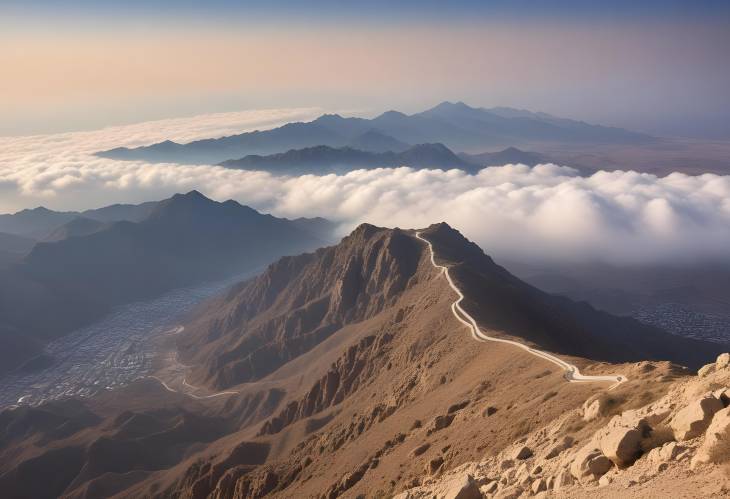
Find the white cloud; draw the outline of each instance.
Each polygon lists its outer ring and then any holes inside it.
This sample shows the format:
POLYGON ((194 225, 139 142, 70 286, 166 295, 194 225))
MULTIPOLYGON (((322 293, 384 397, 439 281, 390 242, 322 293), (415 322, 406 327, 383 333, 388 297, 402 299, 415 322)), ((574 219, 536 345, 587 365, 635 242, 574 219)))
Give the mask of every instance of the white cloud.
POLYGON ((192 166, 115 161, 92 156, 91 152, 123 145, 140 145, 168 138, 184 141, 313 117, 318 110, 298 109, 223 114, 113 128, 93 132, 17 138, 0 138, 0 212, 41 204, 57 209, 78 209, 114 203, 156 199, 195 188, 218 200, 231 198, 279 216, 323 216, 340 222, 343 232, 363 221, 385 226, 422 227, 443 219, 462 231, 496 258, 549 259, 563 260, 593 258, 612 262, 685 261, 706 258, 728 258, 730 245, 730 177, 714 175, 690 176, 676 173, 663 178, 627 171, 601 172, 581 178, 572 168, 543 164, 531 169, 521 164, 486 168, 473 177, 460 171, 419 170, 404 168, 357 171, 344 175, 277 177, 261 172, 236 171, 214 166, 192 166))

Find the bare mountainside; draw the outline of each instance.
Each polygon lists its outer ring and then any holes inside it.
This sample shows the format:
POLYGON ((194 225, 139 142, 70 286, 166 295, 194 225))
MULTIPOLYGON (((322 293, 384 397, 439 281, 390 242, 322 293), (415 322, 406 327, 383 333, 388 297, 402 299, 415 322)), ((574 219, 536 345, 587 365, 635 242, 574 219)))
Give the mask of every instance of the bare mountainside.
MULTIPOLYGON (((398 230, 391 231, 363 225, 336 247, 320 249, 317 253, 280 260, 257 279, 243 284, 215 303, 191 326, 180 351, 194 364, 204 366, 196 370, 195 378, 219 388, 257 379, 320 342, 347 323, 362 320, 388 304, 412 277, 424 249, 411 233, 398 230)), ((480 323, 496 334, 517 337, 552 352, 615 362, 655 359, 672 360, 696 368, 722 350, 721 346, 676 337, 629 318, 620 318, 593 309, 590 305, 547 294, 521 281, 499 266, 478 247, 445 224, 439 224, 426 232, 441 260, 449 265, 453 276, 467 297, 463 305, 480 323)))
MULTIPOLYGON (((589 397, 605 397, 610 383, 568 383, 562 369, 512 345, 476 341, 450 311, 456 295, 442 274, 432 263, 429 248, 410 231, 362 225, 336 246, 277 261, 260 276, 239 285, 206 306, 178 337, 183 369, 172 370, 165 361, 154 378, 80 402, 9 410, 0 415, 0 491, 11 497, 309 497, 384 497, 415 487, 460 465, 509 451, 514 442, 563 417, 562 427, 576 442, 588 437, 602 421, 586 423, 578 412, 589 397), (35 477, 56 469, 55 480, 38 482, 35 477)), ((515 279, 452 228, 440 223, 420 233, 433 244, 436 261, 447 264, 467 298, 463 304, 489 334, 540 344, 557 352, 581 334, 604 343, 612 330, 625 351, 611 351, 612 360, 632 360, 643 354, 660 359, 666 352, 652 353, 639 335, 646 333, 666 342, 675 341, 665 333, 596 312, 563 299, 554 299, 515 279), (546 323, 534 336, 526 336, 525 320, 534 325, 546 323), (505 292, 515 305, 503 312, 505 292), (632 333, 631 343, 621 329, 632 333)), ((666 362, 610 364, 586 357, 564 355, 587 375, 623 374, 629 379, 610 393, 619 409, 637 407, 666 395, 677 380, 690 379, 687 370, 666 362)), ((678 348, 708 348, 704 343, 679 340, 678 348)))

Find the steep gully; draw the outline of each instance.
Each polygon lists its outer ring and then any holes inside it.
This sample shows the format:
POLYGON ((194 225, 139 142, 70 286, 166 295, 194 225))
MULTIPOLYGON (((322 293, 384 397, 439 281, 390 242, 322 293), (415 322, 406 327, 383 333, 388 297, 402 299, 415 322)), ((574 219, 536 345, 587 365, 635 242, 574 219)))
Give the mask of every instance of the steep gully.
POLYGON ((565 371, 565 377, 568 382, 611 382, 615 383, 608 389, 611 390, 627 380, 625 375, 615 375, 593 376, 581 374, 577 366, 571 364, 551 354, 530 347, 515 341, 489 336, 481 331, 475 319, 462 308, 461 303, 464 299, 464 295, 451 278, 448 267, 436 263, 432 243, 423 237, 422 238, 420 231, 415 233, 416 237, 427 244, 430 252, 430 259, 433 266, 445 276, 451 288, 456 292, 458 299, 452 303, 451 308, 453 314, 457 319, 471 330, 472 337, 478 341, 489 341, 509 344, 522 349, 531 354, 546 360, 555 364, 565 371))

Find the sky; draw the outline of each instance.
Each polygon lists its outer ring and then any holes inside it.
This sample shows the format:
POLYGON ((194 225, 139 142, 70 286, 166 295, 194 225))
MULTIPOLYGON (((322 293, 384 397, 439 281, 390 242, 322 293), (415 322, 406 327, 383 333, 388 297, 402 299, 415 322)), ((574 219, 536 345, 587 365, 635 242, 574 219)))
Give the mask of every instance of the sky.
POLYGON ((271 127, 289 121, 310 119, 323 111, 318 108, 292 108, 210 114, 104 128, 94 131, 0 138, 0 213, 41 205, 57 210, 84 209, 119 203, 157 200, 195 189, 220 202, 231 198, 265 213, 291 218, 323 216, 337 223, 342 235, 363 221, 387 227, 420 228, 444 220, 461 231, 499 261, 508 259, 534 263, 597 261, 619 264, 694 263, 730 259, 730 177, 710 174, 692 176, 676 173, 661 177, 629 171, 598 172, 586 178, 570 167, 547 164, 530 168, 524 165, 488 165, 473 177, 460 170, 417 170, 405 167, 355 171, 342 175, 275 176, 265 172, 233 170, 211 165, 150 164, 137 161, 118 161, 93 156, 94 152, 116 146, 135 146, 167 139, 183 141, 271 127))
POLYGON ((463 101, 475 106, 511 106, 664 135, 730 139, 730 1, 608 1, 604 2, 554 1, 390 1, 348 2, 329 0, 295 1, 67 0, 2 0, 0 8, 0 137, 84 130, 210 113, 286 107, 349 110, 368 116, 393 108, 408 112, 422 110, 444 100, 463 101))

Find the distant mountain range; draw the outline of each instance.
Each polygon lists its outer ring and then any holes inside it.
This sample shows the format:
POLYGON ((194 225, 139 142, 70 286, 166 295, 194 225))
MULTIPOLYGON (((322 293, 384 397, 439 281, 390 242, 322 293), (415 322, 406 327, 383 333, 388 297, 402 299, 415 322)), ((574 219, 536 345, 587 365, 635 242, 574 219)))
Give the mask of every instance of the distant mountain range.
POLYGON ((221 162, 222 167, 250 170, 260 170, 282 174, 317 174, 343 172, 360 168, 394 167, 403 166, 430 168, 457 168, 472 171, 475 165, 466 161, 441 144, 421 144, 409 148, 401 152, 369 152, 349 147, 337 148, 326 146, 318 146, 265 156, 250 155, 240 159, 221 162))
MULTIPOLYGON (((36 353, 43 342, 75 329, 95 319, 115 305, 155 296, 174 288, 255 269, 280 256, 312 249, 328 241, 326 233, 331 227, 324 219, 298 219, 294 221, 261 214, 234 201, 218 203, 195 191, 145 206, 145 210, 152 207, 147 217, 138 222, 125 221, 105 223, 86 218, 75 218, 53 232, 59 240, 36 243, 21 262, 0 271, 0 357, 1 373, 36 353)), ((29 220, 36 227, 50 228, 50 220, 57 220, 66 215, 48 210, 33 210, 29 220)), ((118 207, 91 211, 96 215, 120 211, 118 207)), ((125 208, 127 213, 134 213, 135 209, 125 208)))
POLYGON ((555 117, 547 114, 507 108, 473 108, 461 102, 454 103, 444 102, 431 109, 410 115, 395 111, 388 111, 372 119, 346 118, 336 114, 325 114, 313 121, 292 123, 270 130, 250 132, 221 138, 199 140, 185 144, 168 141, 136 148, 123 147, 97 153, 99 156, 122 160, 140 160, 152 162, 174 162, 186 164, 217 164, 228 160, 255 155, 268 155, 321 146, 333 148, 349 148, 376 153, 406 151, 410 144, 429 144, 440 143, 453 150, 468 151, 480 151, 490 148, 539 143, 604 144, 645 144, 656 140, 649 136, 622 129, 588 124, 584 122, 555 117))
MULTIPOLYGON (((50 210, 44 207, 39 207, 32 209, 26 209, 13 214, 0 214, 0 232, 24 236, 39 240, 45 239, 62 226, 78 218, 86 219, 104 223, 123 221, 137 222, 145 219, 156 208, 157 202, 148 202, 139 204, 116 204, 97 209, 93 209, 80 212, 73 211, 61 212, 50 210)), ((87 228, 92 224, 86 222, 87 228)))

